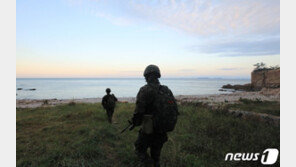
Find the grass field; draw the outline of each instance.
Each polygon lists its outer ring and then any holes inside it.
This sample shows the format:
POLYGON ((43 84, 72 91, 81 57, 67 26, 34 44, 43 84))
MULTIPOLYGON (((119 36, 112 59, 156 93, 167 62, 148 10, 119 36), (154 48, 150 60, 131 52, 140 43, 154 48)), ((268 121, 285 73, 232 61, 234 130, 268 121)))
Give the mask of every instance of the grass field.
POLYGON ((258 113, 263 113, 278 116, 280 116, 280 102, 265 101, 257 100, 239 99, 240 103, 236 104, 230 104, 229 107, 231 109, 237 109, 245 111, 250 111, 258 113))
MULTIPOLYGON (((17 109, 16 126, 17 166, 47 166, 51 167, 58 166, 100 166, 104 167, 109 166, 123 167, 128 166, 140 166, 134 153, 134 148, 133 144, 136 139, 139 128, 120 134, 121 130, 128 125, 127 120, 131 118, 135 105, 126 103, 119 103, 115 109, 114 120, 115 123, 110 125, 107 121, 106 115, 100 103, 95 104, 82 104, 62 105, 54 107, 43 107, 35 109, 17 109)), ((251 120, 243 120, 226 115, 221 112, 211 111, 205 108, 189 105, 179 107, 180 114, 175 131, 169 133, 169 140, 164 146, 161 157, 161 165, 171 167, 177 166, 180 167, 202 166, 206 167, 231 166, 259 166, 259 162, 235 162, 223 161, 227 152, 235 152, 257 152, 261 153, 267 148, 279 148, 280 142, 280 128, 251 120)), ((273 166, 279 166, 279 161, 273 166)), ((253 107, 257 108, 254 103, 253 107)))

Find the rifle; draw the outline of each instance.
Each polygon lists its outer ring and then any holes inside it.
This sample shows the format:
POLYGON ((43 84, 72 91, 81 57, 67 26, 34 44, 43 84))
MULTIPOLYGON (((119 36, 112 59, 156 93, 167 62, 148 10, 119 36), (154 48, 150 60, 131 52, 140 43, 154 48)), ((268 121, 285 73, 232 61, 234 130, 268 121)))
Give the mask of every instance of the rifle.
POLYGON ((121 131, 121 133, 125 132, 128 128, 130 130, 134 129, 135 126, 134 125, 129 119, 128 121, 129 125, 121 131))

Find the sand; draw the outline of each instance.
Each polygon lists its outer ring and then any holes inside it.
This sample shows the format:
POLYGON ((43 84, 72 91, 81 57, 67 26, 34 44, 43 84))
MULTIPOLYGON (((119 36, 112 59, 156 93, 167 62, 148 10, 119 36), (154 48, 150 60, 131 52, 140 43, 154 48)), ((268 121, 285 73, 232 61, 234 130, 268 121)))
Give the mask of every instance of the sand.
MULTIPOLYGON (((227 101, 229 103, 234 103, 238 102, 240 98, 242 98, 254 100, 258 99, 264 101, 280 101, 280 90, 279 88, 277 89, 264 89, 258 92, 237 92, 226 94, 204 95, 182 95, 176 96, 177 101, 182 102, 195 102, 216 103, 222 103, 227 101)), ((44 100, 28 99, 16 100, 16 107, 19 108, 34 108, 43 106, 45 107, 50 106, 54 106, 62 104, 66 104, 71 102, 80 103, 96 103, 101 102, 102 98, 84 98, 82 99, 50 99, 44 100), (46 102, 47 100, 47 104, 45 104, 46 102)), ((135 103, 135 97, 120 97, 122 98, 118 98, 119 102, 126 103, 135 103)))

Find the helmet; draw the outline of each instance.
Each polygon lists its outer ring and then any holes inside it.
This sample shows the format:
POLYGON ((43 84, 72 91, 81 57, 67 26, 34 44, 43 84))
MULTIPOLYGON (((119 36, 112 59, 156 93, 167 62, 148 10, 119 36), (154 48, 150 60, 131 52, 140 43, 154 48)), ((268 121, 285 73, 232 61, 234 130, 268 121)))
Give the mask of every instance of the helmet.
POLYGON ((148 75, 153 73, 157 75, 158 78, 162 77, 161 76, 159 67, 155 65, 150 65, 148 66, 147 66, 145 70, 143 75, 145 76, 143 77, 147 77, 148 75))
POLYGON ((110 87, 109 89, 108 87, 106 90, 107 94, 109 92, 110 94, 111 90, 110 87))

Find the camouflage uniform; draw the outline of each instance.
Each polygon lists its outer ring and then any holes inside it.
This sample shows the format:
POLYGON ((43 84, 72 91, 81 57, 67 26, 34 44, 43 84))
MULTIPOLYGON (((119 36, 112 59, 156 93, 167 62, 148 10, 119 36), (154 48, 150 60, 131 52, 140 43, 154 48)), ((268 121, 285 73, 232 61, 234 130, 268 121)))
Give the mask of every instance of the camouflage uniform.
MULTIPOLYGON (((160 133, 154 132, 151 134, 144 134, 141 128, 138 135, 138 138, 135 143, 136 154, 139 156, 142 161, 146 161, 148 157, 147 150, 150 146, 150 154, 156 165, 157 166, 159 166, 159 161, 161 150, 163 145, 167 140, 167 134, 165 133, 160 133)), ((153 105, 153 101, 158 92, 158 87, 160 86, 159 82, 157 83, 149 83, 141 88, 137 95, 136 106, 135 112, 132 119, 134 125, 137 126, 141 125, 143 117, 143 115, 148 114, 152 114, 155 109, 153 105)))
POLYGON ((118 101, 116 97, 112 94, 108 94, 104 96, 102 100, 102 104, 103 106, 106 111, 108 118, 109 123, 112 123, 112 118, 114 111, 115 106, 115 102, 118 101), (112 97, 114 101, 114 106, 113 104, 109 105, 111 104, 108 102, 112 97))

